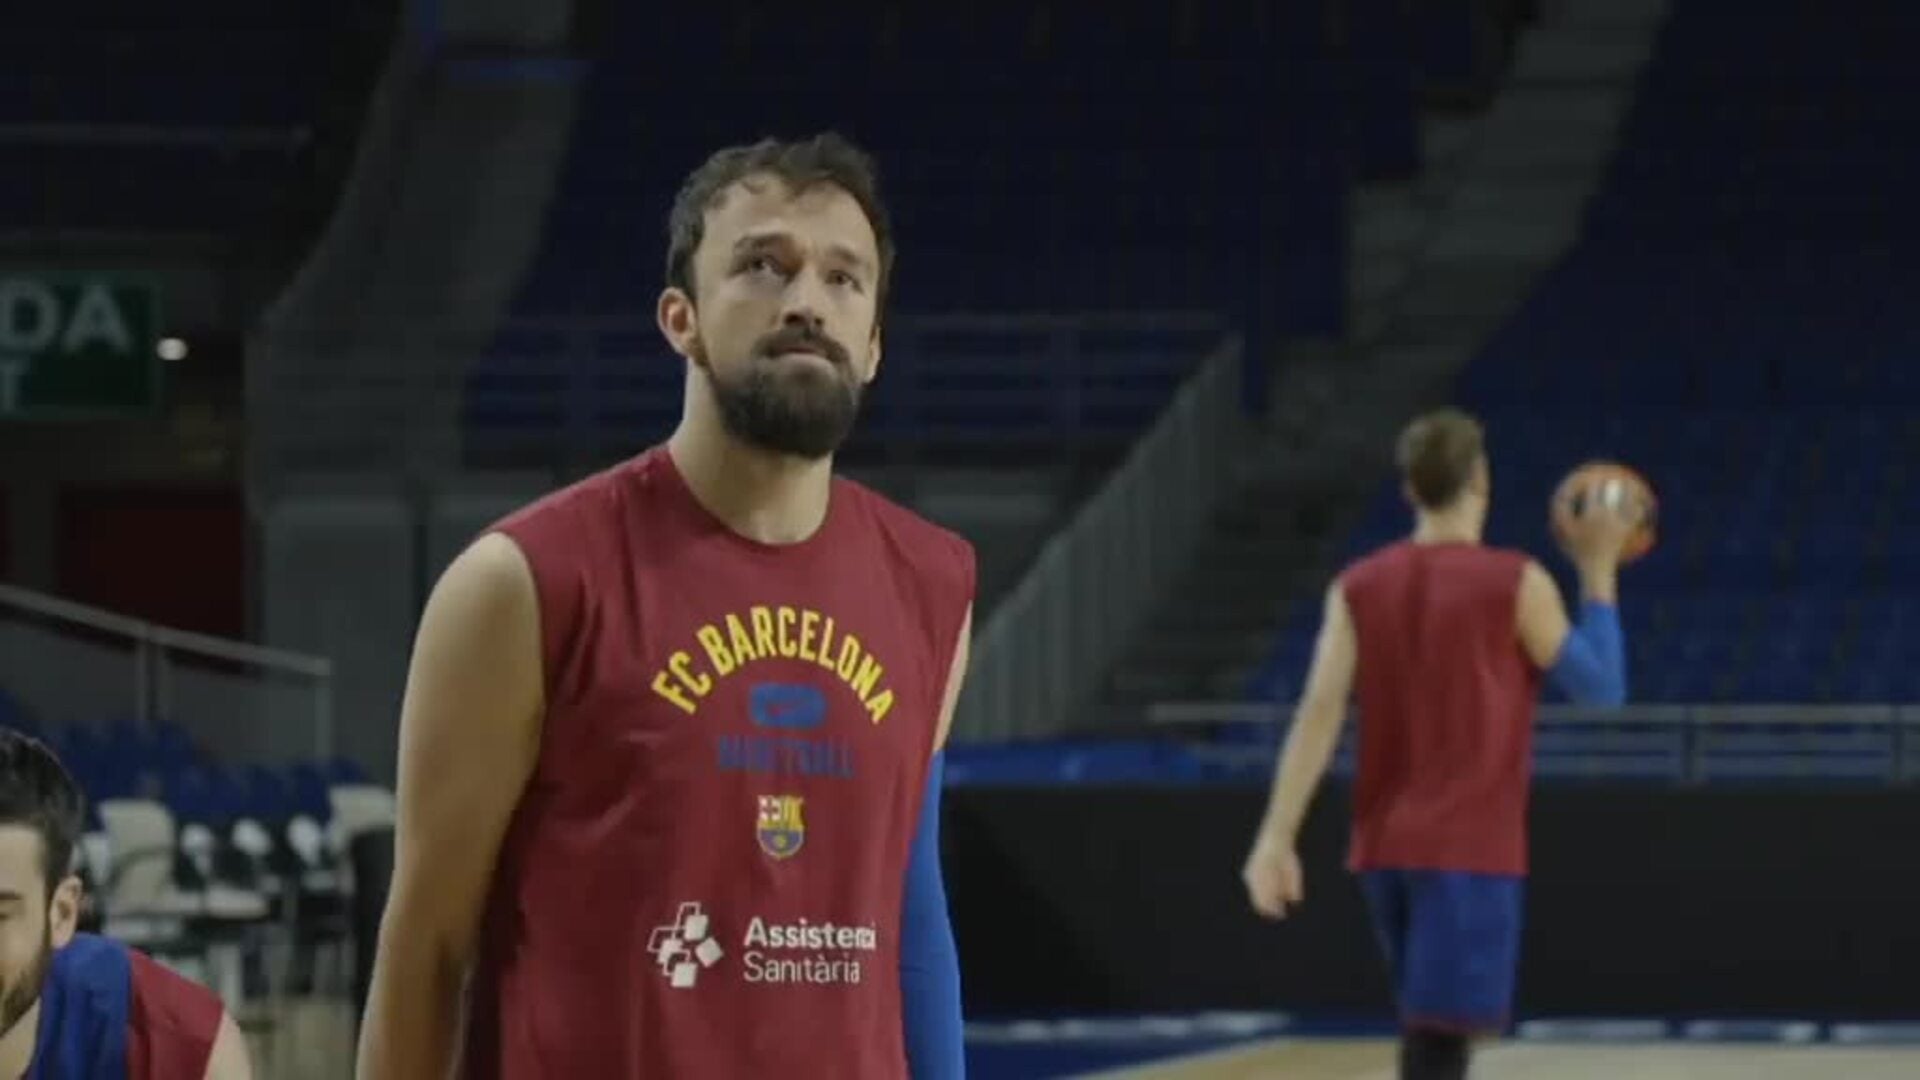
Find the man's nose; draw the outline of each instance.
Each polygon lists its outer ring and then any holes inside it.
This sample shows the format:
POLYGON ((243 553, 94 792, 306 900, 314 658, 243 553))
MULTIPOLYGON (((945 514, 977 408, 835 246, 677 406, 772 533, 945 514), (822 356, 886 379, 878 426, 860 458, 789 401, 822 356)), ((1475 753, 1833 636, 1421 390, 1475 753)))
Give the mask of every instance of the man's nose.
POLYGON ((782 326, 803 326, 809 330, 816 331, 822 330, 824 326, 824 321, 817 311, 808 308, 797 306, 789 306, 782 316, 782 326))
POLYGON ((782 318, 783 326, 804 326, 816 332, 824 327, 824 297, 822 287, 809 275, 803 274, 796 277, 787 290, 782 318))

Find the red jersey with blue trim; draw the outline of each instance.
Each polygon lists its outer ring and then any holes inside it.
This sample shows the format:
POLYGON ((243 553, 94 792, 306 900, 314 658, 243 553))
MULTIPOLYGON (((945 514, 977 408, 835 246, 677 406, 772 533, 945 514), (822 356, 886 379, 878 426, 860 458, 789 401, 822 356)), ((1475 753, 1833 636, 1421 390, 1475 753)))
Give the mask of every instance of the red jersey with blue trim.
POLYGON ((1518 588, 1529 557, 1521 552, 1469 544, 1404 542, 1388 546, 1351 566, 1340 579, 1359 645, 1356 678, 1358 753, 1349 862, 1352 869, 1430 869, 1521 875, 1527 870, 1526 812, 1531 772, 1533 726, 1542 676, 1518 642, 1517 623, 1518 588))
POLYGON ((834 480, 824 525, 805 542, 775 547, 737 536, 696 502, 665 448, 658 448, 535 503, 496 526, 526 553, 539 594, 547 700, 539 759, 504 840, 484 921, 464 1057, 469 1077, 680 1077, 898 1078, 906 1075, 898 965, 904 880, 950 665, 975 585, 969 544, 846 479, 834 480))
POLYGON ((26 1075, 31 1080, 196 1080, 204 1076, 225 1010, 217 995, 113 939, 77 933, 68 945, 55 953, 42 991, 34 1057, 26 1075))

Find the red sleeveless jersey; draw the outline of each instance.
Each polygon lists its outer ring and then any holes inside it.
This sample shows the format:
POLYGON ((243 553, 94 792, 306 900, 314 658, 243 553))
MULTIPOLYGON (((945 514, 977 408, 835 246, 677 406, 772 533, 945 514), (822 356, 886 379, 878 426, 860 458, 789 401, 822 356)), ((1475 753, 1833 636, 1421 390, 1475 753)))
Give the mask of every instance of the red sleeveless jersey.
POLYGON ((898 964, 904 880, 950 665, 975 584, 971 545, 850 481, 835 479, 824 525, 804 543, 772 547, 737 536, 696 502, 665 448, 657 448, 518 511, 496 526, 525 552, 538 588, 547 698, 539 760, 505 837, 482 930, 466 1045, 466 1075, 478 1078, 906 1077, 898 964))
POLYGON ((1356 870, 1393 868, 1524 874, 1527 868, 1525 816, 1531 772, 1532 733, 1541 676, 1521 646, 1516 627, 1518 588, 1528 558, 1524 553, 1469 544, 1420 544, 1404 542, 1387 547, 1349 567, 1340 580, 1357 636, 1358 767, 1353 792, 1353 827, 1349 865, 1356 870))

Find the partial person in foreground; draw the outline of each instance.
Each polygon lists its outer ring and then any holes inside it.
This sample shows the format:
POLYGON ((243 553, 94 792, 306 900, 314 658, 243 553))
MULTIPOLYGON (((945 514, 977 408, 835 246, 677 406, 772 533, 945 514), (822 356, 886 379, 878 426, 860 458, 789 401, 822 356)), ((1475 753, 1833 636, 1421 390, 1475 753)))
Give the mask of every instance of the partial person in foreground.
POLYGON ((68 773, 46 745, 12 730, 0 729, 0 1080, 195 1080, 251 1080, 251 1062, 241 1033, 215 994, 114 940, 77 932, 82 883, 69 872, 83 820, 82 795, 68 773))
POLYGON ((1527 857, 1526 818, 1536 704, 1543 676, 1577 703, 1615 707, 1626 700, 1624 649, 1617 607, 1617 569, 1634 522, 1608 509, 1586 514, 1563 538, 1582 585, 1579 621, 1571 624, 1557 585, 1527 554, 1480 543, 1492 485, 1481 424, 1463 412, 1444 410, 1415 419, 1401 434, 1396 455, 1415 520, 1414 534, 1348 566, 1329 589, 1311 670, 1280 758, 1271 799, 1242 875, 1257 912, 1277 920, 1306 896, 1295 842, 1299 827, 1332 757, 1352 699, 1360 715, 1349 868, 1359 874, 1392 979, 1401 1020, 1400 1075, 1406 1080, 1456 1080, 1467 1075, 1473 1037, 1503 1032, 1509 1021, 1519 948, 1527 857))
POLYGON ((400 719, 396 864, 360 1037, 361 1080, 437 1077, 749 1077, 942 1080, 963 1075, 959 970, 938 856, 942 751, 966 664, 976 563, 969 543, 833 472, 834 459, 881 364, 882 318, 895 249, 871 164, 859 149, 832 135, 792 143, 769 141, 721 151, 690 175, 672 208, 658 326, 685 366, 683 418, 667 441, 530 505, 491 527, 447 568, 423 612, 400 719))

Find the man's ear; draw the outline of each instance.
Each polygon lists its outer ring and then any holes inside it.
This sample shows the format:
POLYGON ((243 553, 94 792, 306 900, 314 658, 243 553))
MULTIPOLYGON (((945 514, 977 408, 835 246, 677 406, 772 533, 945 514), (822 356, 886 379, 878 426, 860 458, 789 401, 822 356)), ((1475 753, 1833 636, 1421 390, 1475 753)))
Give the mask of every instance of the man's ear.
POLYGON ((871 335, 870 346, 871 362, 868 370, 864 375, 863 382, 870 385, 877 376, 883 360, 883 337, 881 328, 877 323, 871 335))
POLYGON ((70 875, 61 881, 56 888, 50 901, 48 914, 51 940, 55 949, 64 948, 71 940, 77 930, 83 890, 82 883, 78 877, 70 875))
POLYGON ((694 358, 699 335, 697 310, 693 298, 685 291, 676 287, 668 287, 662 291, 657 304, 656 319, 662 334, 676 353, 690 360, 694 358))

